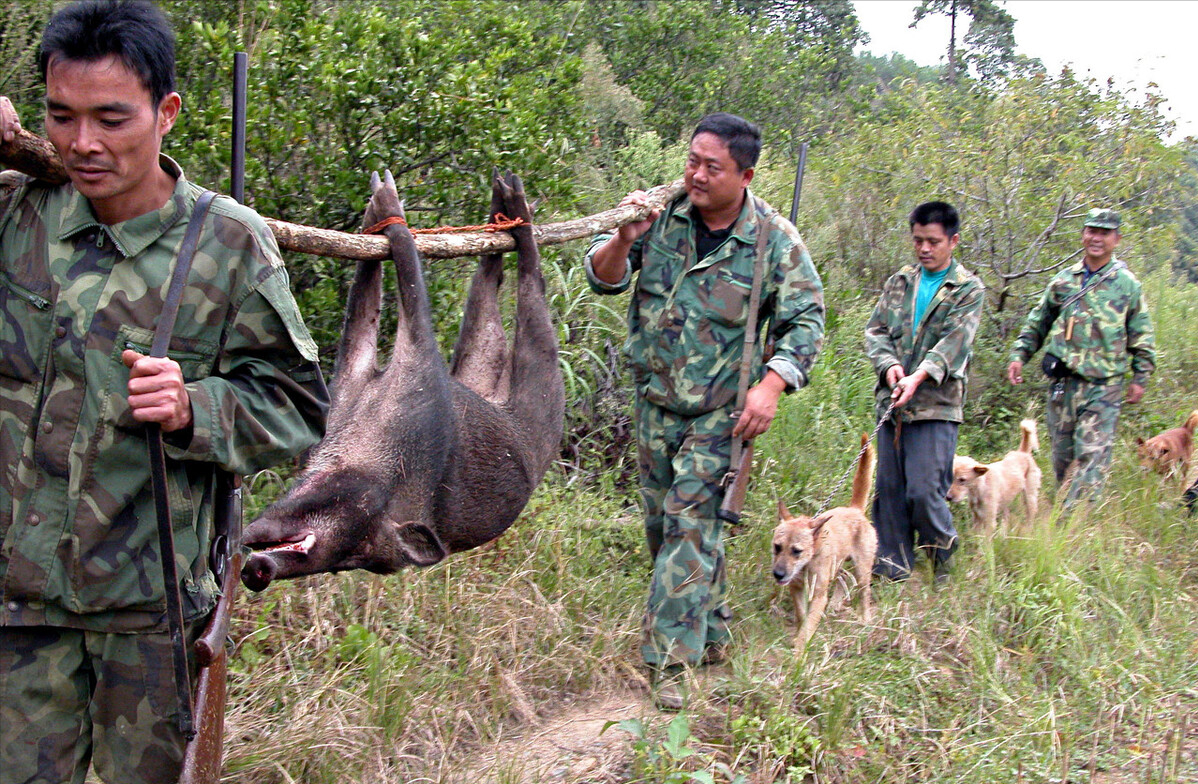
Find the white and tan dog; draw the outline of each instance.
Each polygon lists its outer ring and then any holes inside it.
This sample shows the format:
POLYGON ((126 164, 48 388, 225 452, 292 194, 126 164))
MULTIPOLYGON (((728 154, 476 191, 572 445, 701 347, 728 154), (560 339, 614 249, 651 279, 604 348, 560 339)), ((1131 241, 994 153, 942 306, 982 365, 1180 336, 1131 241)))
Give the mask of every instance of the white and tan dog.
POLYGON ((954 457, 953 480, 947 495, 950 503, 968 499, 974 523, 990 535, 994 532, 999 516, 1005 522, 1009 514, 1009 506, 1022 491, 1028 521, 1032 522, 1037 512, 1042 473, 1032 454, 1039 446, 1035 422, 1029 418, 1020 422, 1021 442, 1018 450, 1010 452, 1000 461, 984 465, 968 457, 958 456, 954 457))
POLYGON ((862 435, 863 453, 858 462, 849 506, 835 508, 814 518, 792 516, 780 499, 778 505, 780 521, 773 534, 773 575, 778 584, 788 588, 794 604, 795 618, 799 627, 795 641, 796 652, 801 654, 825 611, 831 584, 837 581, 834 609, 845 600, 845 590, 836 578, 846 560, 851 558, 862 604, 864 621, 872 619, 871 589, 872 569, 877 547, 876 532, 864 512, 872 487, 874 451, 866 436, 862 435))

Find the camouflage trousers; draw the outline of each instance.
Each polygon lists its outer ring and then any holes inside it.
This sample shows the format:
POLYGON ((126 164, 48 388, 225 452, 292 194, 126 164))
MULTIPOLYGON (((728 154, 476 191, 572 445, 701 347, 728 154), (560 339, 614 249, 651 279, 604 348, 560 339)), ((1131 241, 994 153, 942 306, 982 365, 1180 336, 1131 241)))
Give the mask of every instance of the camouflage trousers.
POLYGON ((691 417, 668 411, 637 397, 636 421, 641 492, 645 515, 645 528, 653 569, 643 627, 642 656, 650 667, 700 663, 705 647, 728 640, 731 615, 724 602, 727 589, 722 524, 717 515, 724 493, 719 483, 729 468, 732 426, 731 407, 691 417))
POLYGON ((1054 382, 1050 387, 1046 418, 1052 442, 1052 464, 1058 484, 1065 480, 1070 468, 1074 466, 1065 499, 1066 506, 1080 500, 1094 500, 1102 490, 1111 458, 1113 442, 1123 401, 1124 387, 1122 379, 1103 384, 1078 378, 1067 378, 1054 382))
MULTIPOLYGON (((173 720, 177 708, 169 634, 115 634, 45 626, 41 627, 0 627, 0 783, 5 784, 81 784, 90 764, 103 782, 162 784, 179 780, 185 742, 173 720)), ((204 624, 202 619, 186 626, 187 640, 196 640, 204 624)))

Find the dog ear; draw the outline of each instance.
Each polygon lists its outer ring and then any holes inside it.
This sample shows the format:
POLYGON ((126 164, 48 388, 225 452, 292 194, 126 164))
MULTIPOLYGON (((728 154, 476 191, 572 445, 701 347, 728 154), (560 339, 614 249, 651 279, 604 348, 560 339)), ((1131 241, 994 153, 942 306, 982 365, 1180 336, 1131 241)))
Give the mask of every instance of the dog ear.
POLYGON ((821 516, 813 519, 807 524, 813 536, 814 542, 818 543, 820 534, 825 524, 831 519, 831 515, 821 515, 821 516))
POLYGON ((793 518, 793 516, 780 497, 777 501, 777 507, 778 515, 780 520, 785 520, 793 518))
POLYGON ((1136 445, 1138 446, 1142 446, 1145 444, 1145 440, 1141 437, 1137 437, 1136 440, 1136 445))
POLYGON ((985 474, 991 469, 986 465, 977 465, 972 467, 972 469, 976 476, 980 476, 985 474))

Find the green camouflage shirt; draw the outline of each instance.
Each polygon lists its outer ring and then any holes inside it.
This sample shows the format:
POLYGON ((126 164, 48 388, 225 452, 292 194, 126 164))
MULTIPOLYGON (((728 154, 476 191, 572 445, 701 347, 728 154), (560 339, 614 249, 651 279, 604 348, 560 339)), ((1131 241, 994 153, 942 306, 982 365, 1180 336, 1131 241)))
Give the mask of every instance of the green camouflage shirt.
POLYGON ((962 421, 969 360, 984 301, 984 286, 979 278, 954 259, 946 277, 928 306, 920 325, 912 324, 921 267, 917 265, 905 266, 887 280, 866 328, 865 349, 878 377, 875 389, 877 417, 881 417, 890 405, 891 388, 885 382, 886 371, 900 364, 908 375, 922 368, 930 376, 916 391, 910 401, 892 415, 904 421, 940 420, 958 423, 962 421))
MULTIPOLYGON (((736 396, 754 266, 755 246, 759 231, 770 231, 757 329, 771 318, 770 335, 776 342, 774 355, 767 365, 785 379, 789 391, 804 386, 823 341, 824 313, 822 282, 795 227, 746 189, 746 201, 727 241, 697 263, 691 203, 685 196, 669 204, 647 232, 632 245, 624 278, 613 286, 595 278, 591 264, 593 253, 611 237, 610 233, 595 237, 585 263, 592 289, 602 294, 617 293, 629 288, 633 271, 640 270, 629 308, 629 336, 625 346, 639 395, 656 405, 689 417, 731 404, 736 396)), ((755 343, 753 383, 761 377, 763 340, 755 343)))
MULTIPOLYGON (((187 182, 175 162, 163 156, 162 167, 178 180, 172 197, 158 210, 112 226, 100 225, 87 201, 69 185, 54 187, 29 181, 0 197, 0 532, 0 625, 55 625, 109 632, 165 629, 160 556, 144 427, 133 420, 127 401, 128 371, 119 356, 128 347, 147 354, 179 247, 200 188, 187 182)), ((165 435, 169 491, 185 614, 191 619, 210 611, 218 591, 206 559, 213 521, 213 479, 216 466, 246 475, 298 454, 321 436, 328 397, 316 361, 316 348, 299 315, 274 238, 256 213, 223 196, 211 203, 167 353, 180 364, 192 406, 193 428, 165 435)))
MULTIPOLYGON (((1010 360, 1026 363, 1047 340, 1046 351, 1062 360, 1070 370, 1094 382, 1123 376, 1131 369, 1134 383, 1145 386, 1155 367, 1154 335, 1148 308, 1140 282, 1126 266, 1099 283, 1062 313, 1061 305, 1084 287, 1084 262, 1078 262, 1054 276, 1038 303, 1029 314, 1012 349, 1010 360)), ((1105 266, 1094 274, 1101 276, 1109 270, 1105 266)), ((1113 256, 1108 265, 1118 262, 1113 256)))

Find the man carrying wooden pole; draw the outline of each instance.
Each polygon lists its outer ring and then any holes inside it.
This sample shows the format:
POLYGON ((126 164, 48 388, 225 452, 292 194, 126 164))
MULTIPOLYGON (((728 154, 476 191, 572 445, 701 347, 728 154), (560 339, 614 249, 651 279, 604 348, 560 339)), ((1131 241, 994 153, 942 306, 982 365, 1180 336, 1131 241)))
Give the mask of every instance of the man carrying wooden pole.
MULTIPOLYGON (((104 782, 169 782, 178 779, 190 722, 190 644, 204 626, 220 591, 209 565, 217 468, 239 475, 254 472, 296 455, 320 438, 328 401, 314 345, 298 314, 272 234, 256 214, 225 197, 207 198, 160 149, 182 106, 174 85, 174 36, 163 14, 150 3, 83 0, 54 14, 43 36, 38 62, 46 90, 46 130, 68 178, 64 184, 8 177, 13 186, 0 193, 0 463, 10 468, 0 478, 0 731, 0 772, 13 781, 81 781, 90 765, 104 782), (160 431, 165 457, 162 479, 170 495, 166 538, 158 529, 147 444, 154 440, 148 428, 160 431), (167 303, 178 298, 178 317, 172 330, 155 335, 167 303), (181 629, 167 620, 172 597, 177 597, 181 629), (194 260, 173 296, 171 275, 194 260), (171 666, 179 647, 185 652, 183 677, 171 666)), ((10 102, 0 97, 0 140, 9 145, 23 135, 10 102)))

